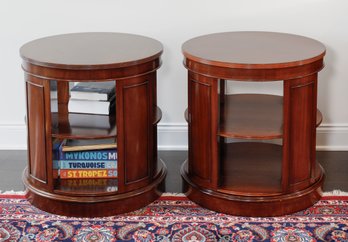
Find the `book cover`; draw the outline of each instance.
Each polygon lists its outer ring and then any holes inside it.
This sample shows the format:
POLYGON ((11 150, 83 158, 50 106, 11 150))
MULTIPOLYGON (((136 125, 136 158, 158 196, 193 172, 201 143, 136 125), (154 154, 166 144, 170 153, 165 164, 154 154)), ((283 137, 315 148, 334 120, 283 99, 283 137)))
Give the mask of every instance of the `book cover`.
POLYGON ((89 151, 95 150, 112 149, 116 149, 117 145, 114 138, 111 138, 107 139, 70 139, 64 140, 64 141, 61 146, 61 150, 64 152, 71 151, 86 151, 91 150, 89 151))
POLYGON ((74 113, 82 113, 93 114, 108 115, 115 112, 115 96, 114 96, 109 100, 111 101, 101 101, 89 100, 71 99, 69 100, 68 107, 69 112, 74 113))
POLYGON ((116 160, 117 158, 117 153, 116 149, 113 149, 109 150, 102 150, 84 151, 80 151, 64 152, 60 151, 60 160, 94 160, 98 161, 107 160, 116 160))
POLYGON ((62 169, 117 169, 117 160, 94 161, 74 160, 60 160, 60 164, 59 168, 62 169))
POLYGON ((96 178, 117 178, 117 169, 69 169, 60 169, 60 178, 63 179, 74 179, 87 178, 91 179, 96 178))
POLYGON ((73 87, 72 88, 70 94, 72 99, 90 100, 105 101, 110 100, 113 95, 114 97, 115 93, 115 81, 110 81, 106 82, 82 82, 78 83, 73 87))

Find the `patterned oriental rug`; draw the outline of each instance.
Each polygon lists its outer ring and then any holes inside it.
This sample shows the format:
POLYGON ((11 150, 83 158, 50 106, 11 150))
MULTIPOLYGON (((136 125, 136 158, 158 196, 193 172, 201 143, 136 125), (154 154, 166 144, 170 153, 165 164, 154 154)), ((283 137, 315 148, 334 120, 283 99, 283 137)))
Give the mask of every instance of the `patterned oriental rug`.
POLYGON ((301 241, 305 242, 314 241, 348 241, 348 196, 326 196, 311 208, 288 216, 260 218, 256 217, 237 217, 214 212, 200 207, 181 195, 167 194, 145 208, 124 215, 101 218, 78 218, 53 215, 39 210, 29 204, 23 195, 6 195, 0 194, 0 241, 105 241, 219 241, 301 241))

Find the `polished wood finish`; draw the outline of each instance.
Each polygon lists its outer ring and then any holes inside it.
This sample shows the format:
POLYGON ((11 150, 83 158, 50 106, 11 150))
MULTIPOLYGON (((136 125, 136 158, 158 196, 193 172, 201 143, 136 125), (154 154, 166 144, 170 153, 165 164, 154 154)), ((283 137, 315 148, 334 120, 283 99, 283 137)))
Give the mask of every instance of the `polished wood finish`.
MULTIPOLYGON (((323 117, 321 111, 319 110, 317 110, 317 114, 316 121, 317 119, 316 126, 318 127, 322 122, 323 117)), ((189 122, 189 118, 188 109, 186 109, 184 115, 186 121, 189 122)))
POLYGON ((267 216, 280 215, 297 211, 310 206, 320 198, 324 177, 323 170, 316 161, 315 152, 315 137, 316 127, 322 122, 322 116, 317 107, 317 72, 323 68, 323 58, 325 54, 325 48, 319 41, 296 35, 268 32, 232 32, 207 35, 191 39, 183 44, 184 64, 188 71, 188 108, 185 114, 189 128, 189 159, 184 165, 181 172, 184 179, 188 197, 202 206, 225 213, 250 216, 267 216), (240 94, 228 95, 225 90, 228 79, 243 81, 269 81, 284 80, 283 96, 259 94, 240 94), (230 142, 227 138, 254 140, 254 142, 226 143, 230 142), (268 144, 263 140, 280 139, 280 145, 268 144))
POLYGON ((52 137, 63 139, 64 138, 79 138, 83 139, 92 138, 116 138, 116 117, 114 113, 109 116, 103 115, 88 114, 78 113, 68 113, 67 118, 65 114, 61 114, 57 112, 52 114, 52 124, 51 129, 52 133, 52 137))
POLYGON ((201 206, 206 207, 212 210, 224 213, 242 216, 263 216, 267 217, 274 216, 278 216, 286 214, 290 214, 311 206, 321 198, 322 194, 322 189, 324 178, 323 176, 324 172, 320 166, 320 174, 322 175, 317 182, 313 183, 310 187, 299 191, 295 194, 289 194, 273 195, 269 196, 264 192, 265 196, 255 196, 235 195, 208 188, 198 186, 195 182, 194 184, 188 175, 189 173, 187 166, 188 161, 185 161, 181 168, 181 172, 184 183, 184 189, 187 196, 201 206))
POLYGON ((22 67, 25 73, 27 92, 28 153, 28 168, 23 175, 23 180, 28 192, 28 197, 33 204, 39 208, 51 212, 71 216, 104 216, 131 211, 142 207, 159 197, 166 169, 162 162, 157 163, 157 124, 162 116, 161 110, 157 107, 156 96, 156 71, 160 66, 161 62, 162 46, 158 41, 142 36, 118 33, 77 33, 49 37, 35 40, 24 45, 19 51, 23 60, 22 67), (99 139, 102 138, 115 138, 118 146, 118 190, 109 190, 105 187, 67 187, 66 183, 61 184, 59 178, 55 177, 52 166, 52 140, 57 139, 99 139), (109 116, 68 113, 69 91, 69 82, 107 81, 115 79, 116 91, 116 111, 109 116), (51 112, 50 84, 57 80, 58 102, 58 112, 51 112))
MULTIPOLYGON (((220 117, 219 135, 225 137, 230 138, 253 139, 273 139, 282 138, 283 134, 282 126, 283 124, 282 116, 283 108, 283 100, 282 96, 258 94, 237 94, 233 95, 225 95, 223 105, 220 106, 221 118, 220 117), (274 117, 271 119, 268 117, 274 117)), ((322 120, 322 113, 317 109, 316 118, 316 126, 319 126, 322 120)))
POLYGON ((325 54, 325 46, 321 43, 313 39, 301 36, 291 34, 270 32, 242 31, 240 32, 235 32, 217 33, 198 37, 191 39, 183 44, 182 49, 184 55, 187 59, 212 66, 232 68, 255 69, 268 69, 279 68, 296 67, 302 65, 310 64, 322 59, 325 54))
POLYGON ((106 32, 100 33, 76 33, 51 36, 35 40, 27 43, 21 47, 20 54, 23 60, 28 63, 38 66, 76 70, 111 69, 127 67, 148 63, 159 58, 163 51, 162 44, 156 40, 143 36, 131 34, 106 32))
POLYGON ((238 195, 255 196, 261 196, 265 194, 271 195, 280 194, 281 192, 281 172, 282 148, 280 145, 264 143, 252 142, 250 143, 232 143, 224 144, 224 153, 221 158, 221 170, 220 187, 219 191, 238 195))
POLYGON ((29 172, 30 176, 36 179, 45 184, 47 183, 46 162, 46 153, 45 149, 40 148, 46 146, 46 135, 44 127, 46 122, 44 93, 44 87, 43 83, 38 81, 32 80, 32 82, 26 82, 27 102, 27 106, 28 126, 32 127, 28 131, 29 157, 29 172))

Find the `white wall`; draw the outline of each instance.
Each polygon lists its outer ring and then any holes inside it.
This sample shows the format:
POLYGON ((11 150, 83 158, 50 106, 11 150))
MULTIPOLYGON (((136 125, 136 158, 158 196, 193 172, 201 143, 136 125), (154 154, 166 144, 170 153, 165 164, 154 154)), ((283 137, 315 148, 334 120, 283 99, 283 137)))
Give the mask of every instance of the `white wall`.
POLYGON ((260 30, 285 32, 308 36, 321 41, 327 46, 326 67, 320 74, 319 95, 318 105, 325 117, 322 127, 318 129, 318 149, 348 149, 348 113, 347 109, 348 99, 348 33, 347 29, 348 21, 348 2, 344 0, 208 0, 67 0, 32 0, 28 1, 12 0, 0 0, 0 65, 1 75, 0 98, 0 149, 22 149, 26 147, 26 131, 24 122, 25 108, 24 83, 18 51, 21 45, 36 38, 64 33, 93 31, 124 32, 140 34, 155 38, 164 44, 163 66, 158 73, 158 102, 163 112, 163 118, 159 128, 159 144, 162 149, 184 149, 186 145, 186 126, 183 116, 187 103, 186 72, 182 64, 181 43, 193 37, 209 33, 225 31, 260 30))

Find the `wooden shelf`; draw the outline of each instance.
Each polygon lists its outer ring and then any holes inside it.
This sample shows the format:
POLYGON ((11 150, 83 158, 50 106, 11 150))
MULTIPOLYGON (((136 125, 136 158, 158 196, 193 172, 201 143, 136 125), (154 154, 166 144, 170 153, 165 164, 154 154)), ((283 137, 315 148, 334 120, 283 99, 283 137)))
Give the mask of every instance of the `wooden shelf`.
POLYGON ((61 115, 57 113, 52 113, 52 137, 57 138, 72 138, 76 139, 101 138, 107 138, 116 137, 117 134, 116 129, 116 119, 115 115, 98 115, 90 114, 70 113, 67 115, 61 115))
POLYGON ((230 143, 222 145, 221 166, 221 185, 219 191, 225 193, 248 196, 254 196, 265 195, 269 196, 281 193, 281 173, 282 151, 282 146, 273 144, 254 142, 242 142, 240 143, 230 143))
MULTIPOLYGON (((64 139, 64 138, 85 139, 96 139, 116 137, 117 133, 116 124, 116 119, 115 114, 109 116, 107 115, 82 114, 78 113, 69 113, 67 116, 61 115, 56 112, 53 112, 51 118, 52 116, 52 137, 64 139)), ((160 108, 156 106, 156 111, 154 119, 153 124, 157 124, 161 120, 162 116, 162 112, 160 108)))
MULTIPOLYGON (((247 139, 271 139, 282 138, 282 96, 255 94, 234 94, 234 95, 225 95, 225 103, 221 105, 222 122, 220 128, 219 135, 223 137, 247 139), (250 102, 248 97, 253 98, 250 102), (275 117, 272 119, 268 118, 270 117, 275 117)), ((322 113, 317 109, 316 126, 320 125, 322 121, 322 113)), ((189 118, 188 109, 186 109, 184 116, 186 121, 189 122, 189 118)))
MULTIPOLYGON (((259 94, 236 94, 232 95, 226 95, 221 105, 221 110, 220 108, 221 115, 219 135, 223 137, 246 139, 256 139, 260 140, 267 139, 273 139, 282 138, 283 120, 283 100, 282 96, 259 94)), ((322 116, 318 109, 317 114, 317 126, 322 122, 322 116)))

